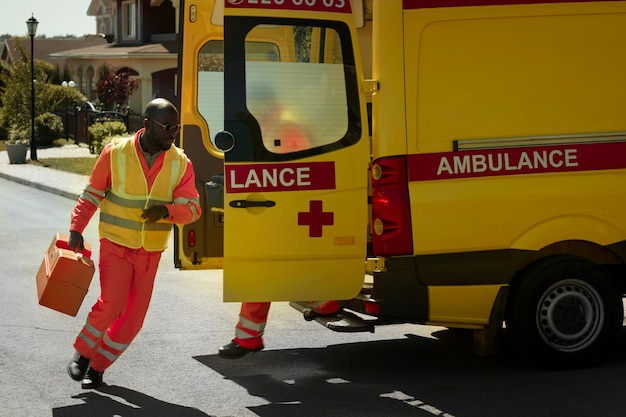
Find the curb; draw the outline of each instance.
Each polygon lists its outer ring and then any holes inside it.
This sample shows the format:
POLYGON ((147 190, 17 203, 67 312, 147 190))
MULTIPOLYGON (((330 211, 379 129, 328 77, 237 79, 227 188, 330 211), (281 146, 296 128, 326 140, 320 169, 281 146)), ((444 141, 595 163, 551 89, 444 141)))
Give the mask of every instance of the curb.
POLYGON ((77 200, 80 195, 69 191, 28 180, 1 172, 0 173, 0 177, 20 184, 38 189, 44 191, 59 195, 73 200, 77 200))

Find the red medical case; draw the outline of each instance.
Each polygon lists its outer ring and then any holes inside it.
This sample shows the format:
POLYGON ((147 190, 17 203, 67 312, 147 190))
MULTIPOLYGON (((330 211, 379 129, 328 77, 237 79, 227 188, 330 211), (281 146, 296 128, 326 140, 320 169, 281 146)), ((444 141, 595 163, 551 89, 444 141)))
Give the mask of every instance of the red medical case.
POLYGON ((85 242, 85 250, 80 253, 76 253, 68 248, 68 235, 57 233, 45 254, 36 277, 39 304, 55 310, 72 316, 76 315, 88 290, 92 278, 95 271, 94 262, 90 259, 91 253, 91 247, 85 242))

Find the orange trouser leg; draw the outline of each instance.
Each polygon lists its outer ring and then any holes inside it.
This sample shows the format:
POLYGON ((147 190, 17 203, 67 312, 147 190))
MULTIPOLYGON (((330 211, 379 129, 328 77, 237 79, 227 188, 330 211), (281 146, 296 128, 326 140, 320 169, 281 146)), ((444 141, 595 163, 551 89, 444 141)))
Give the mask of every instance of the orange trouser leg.
POLYGON ((89 314, 85 325, 76 339, 74 346, 80 354, 91 359, 90 367, 98 371, 102 371, 107 368, 122 354, 138 333, 142 326, 150 301, 161 252, 151 252, 129 249, 112 243, 102 238, 100 248, 100 260, 99 265, 101 290, 100 295, 89 314))
POLYGON ((239 320, 236 326, 236 336, 234 340, 237 344, 246 348, 253 349, 257 348, 263 345, 262 337, 271 304, 270 302, 244 302, 241 306, 239 320))

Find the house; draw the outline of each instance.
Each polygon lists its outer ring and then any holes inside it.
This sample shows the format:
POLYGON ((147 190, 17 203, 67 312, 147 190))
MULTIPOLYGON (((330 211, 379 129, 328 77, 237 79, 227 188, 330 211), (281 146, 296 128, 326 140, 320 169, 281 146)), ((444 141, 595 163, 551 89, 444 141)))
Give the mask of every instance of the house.
POLYGON ((91 101, 96 101, 96 84, 100 76, 99 72, 103 65, 109 66, 112 71, 127 71, 139 86, 137 92, 131 96, 128 104, 132 112, 141 113, 146 103, 156 97, 164 97, 178 105, 176 90, 177 57, 178 53, 177 33, 179 0, 90 0, 86 15, 95 17, 95 28, 99 35, 100 42, 51 52, 47 61, 58 60, 66 63, 76 87, 91 101))
MULTIPOLYGON (((50 56, 53 54, 67 50, 81 48, 89 48, 107 44, 107 40, 103 36, 97 35, 88 35, 83 37, 61 37, 47 38, 35 37, 35 46, 34 51, 35 59, 47 62, 58 68, 62 72, 66 61, 64 58, 50 56)), ((3 45, 0 54, 0 59, 10 64, 21 62, 22 57, 18 47, 21 47, 30 59, 30 39, 27 37, 11 37, 2 39, 3 45)))

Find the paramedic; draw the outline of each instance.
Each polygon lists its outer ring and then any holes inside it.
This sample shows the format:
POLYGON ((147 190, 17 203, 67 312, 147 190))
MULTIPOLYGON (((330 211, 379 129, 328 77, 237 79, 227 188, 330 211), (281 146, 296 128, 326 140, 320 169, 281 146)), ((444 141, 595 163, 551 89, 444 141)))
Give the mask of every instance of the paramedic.
POLYGON ((126 349, 142 327, 152 294, 153 286, 161 254, 165 250, 173 223, 186 224, 197 220, 201 214, 192 163, 182 151, 172 144, 180 128, 178 111, 172 103, 158 97, 147 104, 142 128, 132 137, 116 140, 105 146, 90 175, 88 185, 79 198, 71 214, 69 246, 76 251, 84 247, 82 233, 96 210, 100 208, 99 232, 100 242, 99 268, 101 292, 74 344, 75 353, 67 368, 71 378, 82 383, 82 388, 95 388, 101 385, 103 373, 126 349))

